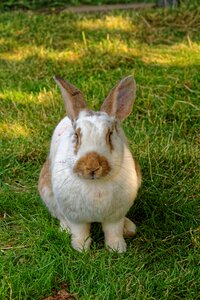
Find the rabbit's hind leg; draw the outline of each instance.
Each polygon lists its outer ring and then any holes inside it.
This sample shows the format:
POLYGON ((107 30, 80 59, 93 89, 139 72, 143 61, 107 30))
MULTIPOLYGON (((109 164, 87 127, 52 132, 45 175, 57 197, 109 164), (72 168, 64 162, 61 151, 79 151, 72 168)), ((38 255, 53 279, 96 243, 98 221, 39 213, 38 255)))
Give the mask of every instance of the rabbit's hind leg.
POLYGON ((44 164, 41 170, 39 178, 38 187, 39 192, 42 199, 45 204, 50 212, 54 217, 57 217, 57 204, 54 198, 53 191, 52 192, 51 176, 50 165, 50 161, 51 160, 47 159, 44 164))
POLYGON ((47 159, 43 166, 41 170, 39 179, 38 188, 40 195, 43 201, 47 207, 52 216, 56 218, 60 221, 60 226, 61 230, 64 230, 70 233, 70 228, 69 223, 68 221, 60 210, 57 202, 55 198, 52 190, 51 177, 50 165, 50 161, 51 160, 47 159))
POLYGON ((126 216, 124 219, 124 223, 123 234, 125 238, 132 237, 136 235, 137 231, 136 225, 128 218, 126 216))

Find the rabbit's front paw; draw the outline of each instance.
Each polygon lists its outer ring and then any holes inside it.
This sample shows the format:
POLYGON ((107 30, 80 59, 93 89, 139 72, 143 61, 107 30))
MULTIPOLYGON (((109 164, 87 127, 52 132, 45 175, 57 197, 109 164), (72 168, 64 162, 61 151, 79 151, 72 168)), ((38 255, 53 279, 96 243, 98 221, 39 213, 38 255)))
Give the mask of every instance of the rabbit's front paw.
POLYGON ((80 252, 89 250, 90 245, 92 240, 90 236, 90 224, 88 223, 74 223, 70 222, 70 230, 72 235, 71 238, 71 244, 74 249, 80 252))
POLYGON ((120 253, 126 252, 127 247, 126 243, 124 239, 120 239, 120 240, 109 241, 109 243, 107 240, 106 245, 106 247, 110 250, 108 251, 112 251, 120 253))
POLYGON ((85 240, 81 239, 83 238, 78 239, 80 238, 76 238, 72 237, 71 244, 74 249, 80 252, 87 251, 89 250, 91 243, 92 239, 89 237, 85 240))

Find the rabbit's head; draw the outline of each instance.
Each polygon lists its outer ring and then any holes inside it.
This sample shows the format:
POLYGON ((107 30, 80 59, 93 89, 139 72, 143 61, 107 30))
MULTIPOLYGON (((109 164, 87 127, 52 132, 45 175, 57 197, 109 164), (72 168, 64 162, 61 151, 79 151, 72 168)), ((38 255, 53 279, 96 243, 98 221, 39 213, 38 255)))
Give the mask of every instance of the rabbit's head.
POLYGON ((111 91, 101 107, 100 111, 96 112, 89 110, 81 92, 75 87, 61 78, 55 76, 55 79, 61 90, 65 104, 68 116, 72 123, 73 133, 71 137, 71 141, 73 150, 73 164, 72 168, 74 173, 81 178, 92 180, 115 176, 122 166, 124 151, 126 140, 121 127, 120 123, 131 113, 135 96, 135 82, 132 76, 129 76, 120 81, 111 91))

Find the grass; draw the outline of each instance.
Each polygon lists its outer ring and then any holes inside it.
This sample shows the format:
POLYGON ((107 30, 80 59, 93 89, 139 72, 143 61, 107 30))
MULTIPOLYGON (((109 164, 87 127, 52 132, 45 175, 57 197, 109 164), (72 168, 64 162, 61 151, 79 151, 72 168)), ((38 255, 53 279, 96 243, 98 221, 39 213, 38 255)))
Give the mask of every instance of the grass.
POLYGON ((1 227, 0 234, 0 299, 42 299, 51 294, 54 288, 60 288, 63 282, 67 282, 71 293, 77 295, 77 299, 107 300, 180 299, 199 299, 198 291, 200 282, 199 257, 199 142, 200 109, 199 102, 200 60, 199 56, 200 46, 200 13, 199 8, 183 9, 178 11, 156 10, 141 12, 116 12, 112 14, 76 15, 63 13, 50 15, 28 12, 13 12, 0 14, 0 89, 1 121, 0 125, 1 143, 1 159, 0 163, 1 185, 0 216, 1 227), (128 250, 126 254, 120 255, 110 253, 104 250, 102 229, 96 223, 93 229, 93 246, 89 253, 81 254, 71 250, 69 236, 59 230, 58 221, 52 218, 42 204, 37 191, 37 181, 41 166, 47 156, 50 138, 56 125, 65 113, 60 93, 52 77, 56 74, 62 76, 84 91, 91 108, 97 109, 116 81, 129 74, 133 74, 137 83, 137 97, 133 114, 124 123, 124 128, 130 141, 130 146, 140 162, 143 175, 143 184, 135 204, 129 214, 138 226, 138 235, 133 239, 128 240, 128 250))

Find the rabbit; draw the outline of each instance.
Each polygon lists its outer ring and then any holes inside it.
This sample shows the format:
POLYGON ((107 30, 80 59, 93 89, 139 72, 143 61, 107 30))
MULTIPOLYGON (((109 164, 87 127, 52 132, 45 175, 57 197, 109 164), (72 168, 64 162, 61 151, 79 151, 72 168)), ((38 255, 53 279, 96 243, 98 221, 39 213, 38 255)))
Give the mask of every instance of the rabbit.
POLYGON ((128 76, 120 81, 111 91, 103 103, 99 112, 91 111, 87 106, 82 93, 74 86, 60 77, 53 77, 61 90, 68 116, 63 118, 55 129, 52 137, 49 156, 41 169, 38 186, 40 195, 51 214, 59 220, 61 228, 71 233, 71 246, 79 252, 89 250, 91 242, 90 232, 91 222, 101 222, 104 233, 106 247, 111 251, 122 253, 126 251, 127 247, 124 237, 136 235, 136 225, 125 216, 133 204, 141 183, 141 174, 139 165, 133 157, 128 147, 127 140, 120 124, 131 113, 136 92, 136 85, 132 76, 128 76))

